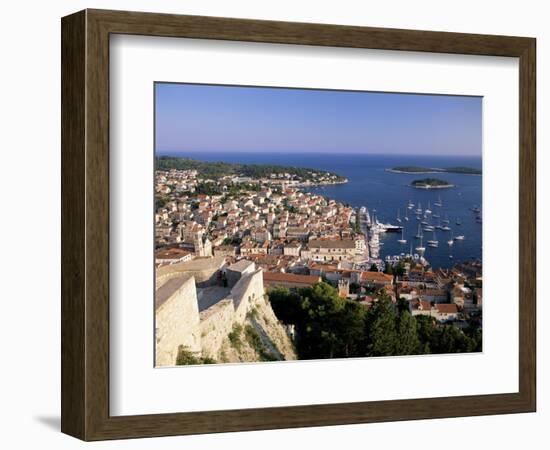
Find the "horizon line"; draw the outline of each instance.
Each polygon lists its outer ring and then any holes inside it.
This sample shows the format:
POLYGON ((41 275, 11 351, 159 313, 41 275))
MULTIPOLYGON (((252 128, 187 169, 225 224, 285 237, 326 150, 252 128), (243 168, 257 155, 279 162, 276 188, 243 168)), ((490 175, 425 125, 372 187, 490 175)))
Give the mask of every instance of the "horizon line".
POLYGON ((252 154, 309 154, 313 155, 320 154, 336 154, 359 155, 388 156, 421 156, 442 157, 451 156, 474 157, 482 157, 482 154, 460 154, 456 153, 450 154, 414 153, 394 153, 346 151, 316 151, 318 152, 304 150, 290 151, 281 151, 273 150, 265 151, 229 150, 177 150, 173 151, 159 150, 155 150, 155 155, 168 156, 175 156, 175 154, 190 153, 194 154, 207 153, 213 153, 252 154))

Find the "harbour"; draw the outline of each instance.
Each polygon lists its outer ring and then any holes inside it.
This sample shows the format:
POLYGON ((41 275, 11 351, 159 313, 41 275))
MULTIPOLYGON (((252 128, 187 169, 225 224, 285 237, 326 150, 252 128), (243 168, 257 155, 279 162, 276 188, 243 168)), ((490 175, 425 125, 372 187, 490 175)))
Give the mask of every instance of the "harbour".
POLYGON ((383 230, 378 233, 377 257, 382 260, 409 253, 418 254, 417 247, 425 248, 423 256, 433 267, 450 268, 457 262, 482 258, 482 177, 455 173, 445 173, 444 178, 456 187, 449 189, 414 189, 409 184, 420 176, 414 174, 392 173, 385 169, 404 164, 436 167, 466 166, 481 168, 481 159, 476 157, 443 156, 379 155, 324 153, 314 155, 299 153, 196 152, 195 156, 207 161, 221 161, 263 164, 267 163, 291 165, 335 172, 348 180, 346 184, 304 187, 303 189, 350 205, 358 211, 363 206, 367 208, 372 219, 373 214, 383 230), (420 224, 423 235, 421 246, 417 237, 420 224), (438 246, 429 246, 427 240, 438 240, 438 246), (452 237, 453 245, 447 244, 452 237), (432 238, 435 229, 436 239, 432 238))

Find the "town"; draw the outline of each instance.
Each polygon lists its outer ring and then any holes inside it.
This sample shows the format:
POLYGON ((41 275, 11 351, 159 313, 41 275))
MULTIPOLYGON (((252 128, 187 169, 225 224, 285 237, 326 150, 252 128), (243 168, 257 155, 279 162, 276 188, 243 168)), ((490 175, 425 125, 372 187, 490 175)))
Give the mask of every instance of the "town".
MULTIPOLYGON (((482 267, 480 261, 459 261, 450 269, 432 267, 421 254, 408 253, 384 260, 379 257, 378 231, 383 225, 370 220, 367 208, 358 209, 306 191, 307 187, 342 182, 332 174, 314 173, 307 180, 288 173, 274 172, 258 178, 238 174, 221 176, 215 179, 204 178, 198 170, 158 169, 155 174, 155 264, 157 268, 157 309, 190 279, 180 275, 194 273, 197 325, 228 299, 232 299, 235 312, 242 302, 231 289, 245 282, 256 286, 255 296, 262 297, 271 289, 284 288, 291 290, 313 286, 322 282, 332 285, 340 297, 354 302, 368 310, 382 297, 409 311, 412 316, 428 316, 438 325, 452 324, 460 329, 473 328, 481 329, 482 311, 482 267), (179 283, 167 283, 167 273, 179 283)), ((224 347, 225 331, 233 332, 234 318, 227 321, 226 329, 208 344, 209 352, 196 339, 185 345, 195 354, 206 354, 215 361, 224 347)), ((157 355, 166 355, 158 364, 174 364, 181 352, 174 348, 166 350, 157 338, 157 355)), ((157 310, 157 332, 167 337, 171 331, 161 330, 165 320, 173 326, 171 320, 157 310)), ((278 336, 290 348, 294 332, 291 326, 285 326, 286 337, 278 336)), ((182 343, 172 336, 163 340, 180 349, 182 343)), ((280 352, 275 359, 293 359, 292 351, 280 352)), ((202 329, 203 338, 208 333, 202 329)))

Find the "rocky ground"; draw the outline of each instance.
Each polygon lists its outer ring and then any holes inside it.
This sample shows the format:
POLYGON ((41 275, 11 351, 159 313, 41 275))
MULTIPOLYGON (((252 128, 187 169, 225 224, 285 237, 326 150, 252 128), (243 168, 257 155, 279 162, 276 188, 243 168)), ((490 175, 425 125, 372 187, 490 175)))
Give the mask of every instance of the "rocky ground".
POLYGON ((294 346, 284 327, 277 319, 270 305, 268 300, 264 299, 250 312, 242 325, 235 324, 233 330, 225 340, 216 359, 219 362, 233 363, 238 362, 249 362, 295 360, 296 356, 294 346))

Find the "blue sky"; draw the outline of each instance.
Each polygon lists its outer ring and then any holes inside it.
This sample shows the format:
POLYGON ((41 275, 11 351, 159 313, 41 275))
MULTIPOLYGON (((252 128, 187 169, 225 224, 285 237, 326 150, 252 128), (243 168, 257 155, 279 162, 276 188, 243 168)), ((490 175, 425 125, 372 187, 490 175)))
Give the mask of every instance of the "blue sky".
POLYGON ((318 152, 450 155, 481 156, 482 136, 482 99, 478 97, 427 95, 252 87, 157 83, 155 87, 156 137, 156 151, 160 153, 213 151, 244 152, 318 152))

